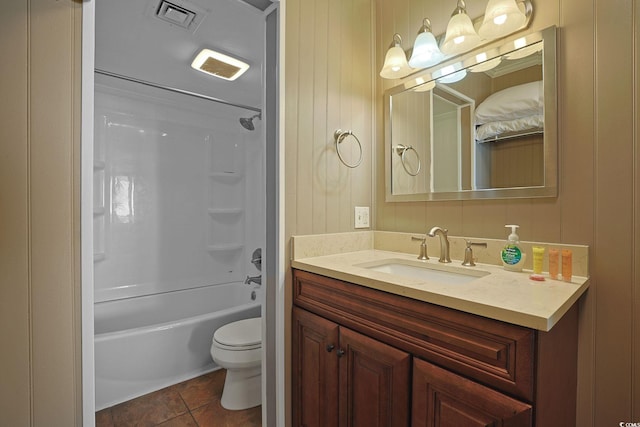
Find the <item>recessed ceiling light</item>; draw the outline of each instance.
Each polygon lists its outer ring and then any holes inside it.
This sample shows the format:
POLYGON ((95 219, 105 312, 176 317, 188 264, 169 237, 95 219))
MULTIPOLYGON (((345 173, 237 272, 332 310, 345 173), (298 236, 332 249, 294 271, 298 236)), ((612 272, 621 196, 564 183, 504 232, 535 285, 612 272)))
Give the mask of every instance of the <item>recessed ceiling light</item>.
POLYGON ((203 49, 195 58, 191 65, 194 69, 226 80, 233 81, 243 74, 250 66, 244 62, 221 53, 208 49, 203 49))

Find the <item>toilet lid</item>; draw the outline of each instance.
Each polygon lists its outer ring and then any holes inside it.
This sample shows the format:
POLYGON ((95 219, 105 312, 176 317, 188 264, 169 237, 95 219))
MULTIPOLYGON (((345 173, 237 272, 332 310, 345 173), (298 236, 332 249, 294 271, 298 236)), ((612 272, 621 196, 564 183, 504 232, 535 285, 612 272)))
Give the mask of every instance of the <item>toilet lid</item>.
POLYGON ((213 337, 215 341, 226 346, 237 347, 243 347, 259 345, 261 342, 261 318, 251 318, 230 323, 221 327, 216 330, 213 337))

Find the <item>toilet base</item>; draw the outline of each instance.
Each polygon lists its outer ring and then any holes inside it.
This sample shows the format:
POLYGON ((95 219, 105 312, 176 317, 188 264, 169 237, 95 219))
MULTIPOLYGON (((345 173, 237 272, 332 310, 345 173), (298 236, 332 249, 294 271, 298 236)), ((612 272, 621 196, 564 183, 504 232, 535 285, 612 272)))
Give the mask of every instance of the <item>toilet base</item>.
POLYGON ((222 407, 229 410, 239 410, 246 409, 257 406, 261 404, 261 365, 256 368, 244 369, 227 369, 226 376, 221 401, 222 407))

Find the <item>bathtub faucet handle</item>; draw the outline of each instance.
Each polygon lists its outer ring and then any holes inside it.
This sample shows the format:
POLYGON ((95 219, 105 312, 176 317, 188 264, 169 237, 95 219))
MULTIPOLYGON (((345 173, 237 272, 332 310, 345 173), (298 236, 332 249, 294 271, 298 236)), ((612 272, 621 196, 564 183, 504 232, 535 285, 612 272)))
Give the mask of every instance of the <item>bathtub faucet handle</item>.
POLYGON ((253 276, 251 276, 247 275, 247 277, 244 282, 245 284, 249 284, 254 283, 258 285, 261 285, 261 275, 253 276))

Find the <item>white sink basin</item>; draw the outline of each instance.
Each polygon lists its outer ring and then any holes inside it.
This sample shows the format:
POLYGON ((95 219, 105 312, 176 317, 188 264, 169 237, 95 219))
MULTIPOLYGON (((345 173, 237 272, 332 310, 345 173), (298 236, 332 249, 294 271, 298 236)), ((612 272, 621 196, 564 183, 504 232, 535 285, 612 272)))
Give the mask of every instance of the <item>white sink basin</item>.
POLYGON ((355 265, 355 266, 398 276, 406 277, 441 283, 454 284, 462 284, 467 283, 490 274, 489 272, 478 269, 475 267, 462 267, 445 264, 436 264, 428 262, 417 261, 413 261, 402 259, 386 259, 355 265))

